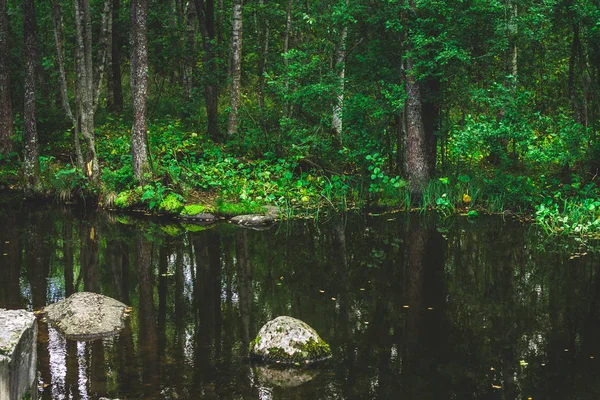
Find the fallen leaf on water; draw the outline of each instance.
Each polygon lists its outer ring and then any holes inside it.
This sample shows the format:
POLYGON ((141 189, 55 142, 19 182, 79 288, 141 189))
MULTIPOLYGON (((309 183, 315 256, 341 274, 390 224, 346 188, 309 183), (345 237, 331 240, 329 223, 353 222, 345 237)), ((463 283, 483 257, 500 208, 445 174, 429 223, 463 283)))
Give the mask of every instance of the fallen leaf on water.
POLYGON ((570 350, 566 348, 565 347, 564 351, 567 352, 570 350))
POLYGON ((408 305, 404 305, 403 308, 407 309, 410 307, 408 305))
POLYGON ((280 278, 280 280, 284 280, 284 276, 280 276, 279 280, 280 278))
POLYGON ((336 301, 336 298, 334 297, 332 297, 331 300, 336 301))
POLYGON ((5 241, 5 244, 9 244, 9 241, 5 241))
POLYGON ((545 367, 546 364, 545 363, 541 363, 541 366, 544 367, 545 367))
POLYGON ((7 253, 3 253, 3 256, 7 256, 8 254, 7 253))
POLYGON ((590 356, 590 359, 594 359, 595 357, 594 356, 590 356))
POLYGON ((428 311, 429 309, 430 311, 434 309, 432 307, 428 307, 428 311))
POLYGON ((360 288, 360 291, 364 291, 367 289, 364 288, 360 288))
POLYGON ((369 323, 369 321, 364 321, 364 323, 368 325, 369 323))
POLYGON ((319 290, 320 293, 324 293, 326 291, 322 290, 319 290))
POLYGON ((495 389, 500 389, 503 387, 496 385, 492 385, 492 388, 495 389))
POLYGON ((524 360, 520 360, 519 363, 521 366, 526 366, 529 364, 524 360))
POLYGON ((491 367, 490 370, 493 371, 496 369, 493 367, 491 367))

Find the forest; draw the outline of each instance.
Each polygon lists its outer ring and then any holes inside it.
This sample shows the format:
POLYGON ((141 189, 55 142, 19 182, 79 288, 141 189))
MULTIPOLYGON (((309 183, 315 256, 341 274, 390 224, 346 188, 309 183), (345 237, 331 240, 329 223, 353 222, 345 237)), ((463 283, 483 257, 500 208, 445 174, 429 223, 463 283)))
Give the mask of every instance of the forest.
POLYGON ((224 216, 253 212, 268 204, 281 207, 289 215, 313 215, 323 208, 339 210, 368 207, 431 211, 445 217, 464 213, 475 219, 479 212, 517 213, 535 220, 550 234, 592 238, 600 237, 600 138, 600 2, 579 0, 451 0, 193 0, 0 0, 0 189, 3 194, 17 193, 64 203, 83 202, 102 208, 140 209, 159 214, 213 212, 224 216))

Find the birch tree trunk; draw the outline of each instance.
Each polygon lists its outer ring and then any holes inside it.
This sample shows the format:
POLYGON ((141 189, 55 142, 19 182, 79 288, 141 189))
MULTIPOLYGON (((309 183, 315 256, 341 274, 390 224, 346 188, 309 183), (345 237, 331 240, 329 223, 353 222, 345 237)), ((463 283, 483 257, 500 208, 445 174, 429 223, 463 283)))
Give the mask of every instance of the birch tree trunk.
POLYGON ((25 62, 25 82, 24 105, 24 138, 25 142, 24 165, 25 186, 27 195, 33 195, 41 192, 41 187, 39 179, 40 170, 37 128, 36 121, 36 74, 35 74, 37 59, 36 39, 37 26, 35 8, 35 0, 24 0, 24 26, 25 62))
POLYGON ((133 107, 133 124, 131 134, 131 143, 133 166, 134 174, 138 180, 143 181, 144 174, 150 170, 147 148, 146 116, 147 110, 148 70, 147 35, 148 0, 131 0, 131 7, 131 92, 133 107))
POLYGON ((14 133, 13 115, 10 91, 9 44, 8 46, 9 34, 8 0, 0 0, 0 154, 7 155, 12 151, 12 144, 11 137, 14 133))
POLYGON ((231 78, 232 82, 231 87, 230 112, 228 122, 228 136, 232 136, 238 134, 239 116, 239 111, 241 100, 241 68, 242 46, 242 19, 243 9, 242 0, 233 0, 232 27, 232 46, 231 69, 231 78))
POLYGON ((185 43, 185 60, 183 68, 183 83, 184 101, 190 101, 192 96, 193 86, 194 68, 196 57, 196 27, 194 21, 196 20, 195 9, 194 5, 190 2, 186 2, 184 13, 182 20, 185 27, 185 37, 183 38, 185 43))
MULTIPOLYGON (((335 68, 338 80, 336 91, 336 98, 334 102, 332 117, 332 130, 340 146, 343 142, 342 136, 343 124, 343 113, 344 99, 345 77, 346 44, 348 29, 347 22, 344 21, 339 43, 338 46, 335 57, 335 68)), ((346 7, 348 6, 348 1, 345 1, 346 7)))
POLYGON ((259 31, 261 46, 261 53, 258 62, 258 81, 259 85, 258 102, 261 115, 261 126, 266 135, 265 119, 264 116, 265 84, 265 79, 264 75, 266 70, 267 58, 269 47, 269 42, 270 30, 269 21, 264 14, 264 0, 259 1, 261 13, 259 17, 261 21, 260 24, 260 33, 259 31))

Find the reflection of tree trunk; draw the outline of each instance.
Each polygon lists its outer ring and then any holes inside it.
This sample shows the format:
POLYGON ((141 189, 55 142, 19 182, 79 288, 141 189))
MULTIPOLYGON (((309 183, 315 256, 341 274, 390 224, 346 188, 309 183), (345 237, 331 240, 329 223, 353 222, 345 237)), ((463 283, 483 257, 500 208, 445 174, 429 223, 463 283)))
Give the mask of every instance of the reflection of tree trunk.
POLYGON ((78 342, 70 340, 66 340, 66 356, 65 354, 66 369, 65 384, 66 392, 65 394, 67 398, 79 398, 80 395, 79 390, 79 386, 78 382, 79 378, 78 357, 77 350, 77 344, 78 342), (70 394, 73 397, 69 397, 70 394))
POLYGON ((80 260, 81 272, 84 282, 84 290, 89 292, 100 293, 99 251, 99 232, 96 231, 94 224, 88 225, 82 222, 80 225, 80 239, 81 243, 80 254, 80 260))
POLYGON ((250 337, 253 332, 252 319, 252 309, 254 296, 252 283, 253 277, 253 269, 249 257, 247 230, 242 229, 237 232, 236 241, 237 273, 238 276, 240 317, 242 325, 242 349, 247 350, 251 339, 250 337))
POLYGON ((154 393, 157 388, 158 368, 157 345, 157 337, 156 314, 154 306, 153 291, 152 257, 153 247, 143 236, 143 234, 139 234, 136 241, 136 267, 139 285, 139 322, 139 352, 143 366, 142 371, 142 381, 147 390, 146 394, 154 393))
POLYGON ((88 344, 91 348, 91 358, 90 375, 88 378, 90 382, 90 390, 92 394, 102 396, 106 394, 106 382, 105 359, 103 340, 96 340, 88 344))
MULTIPOLYGON (((186 310, 185 287, 185 277, 184 262, 183 243, 179 242, 176 246, 175 255, 175 289, 174 293, 175 301, 174 307, 175 331, 173 347, 174 349, 173 354, 174 362, 178 365, 184 365, 185 361, 186 333, 186 310)), ((184 380, 183 374, 174 374, 174 385, 180 385, 184 380)))
POLYGON ((0 308, 18 309, 23 307, 23 300, 21 296, 20 289, 21 247, 21 243, 16 226, 17 220, 15 216, 10 216, 3 220, 3 229, 0 229, 0 254, 8 254, 2 258, 3 264, 0 275, 0 308))
POLYGON ((65 215, 63 218, 63 260, 64 268, 65 290, 65 296, 67 297, 74 293, 74 266, 73 243, 73 229, 71 215, 65 215))
POLYGON ((166 346, 166 314, 167 298, 168 260, 170 253, 168 248, 164 245, 159 248, 159 260, 158 295, 158 353, 161 358, 164 357, 164 354, 166 346))
POLYGON ((26 259, 27 273, 31 287, 31 292, 33 308, 38 309, 46 305, 47 287, 50 263, 49 250, 44 240, 47 226, 45 221, 41 220, 41 216, 34 214, 30 216, 30 223, 26 232, 25 255, 26 259))

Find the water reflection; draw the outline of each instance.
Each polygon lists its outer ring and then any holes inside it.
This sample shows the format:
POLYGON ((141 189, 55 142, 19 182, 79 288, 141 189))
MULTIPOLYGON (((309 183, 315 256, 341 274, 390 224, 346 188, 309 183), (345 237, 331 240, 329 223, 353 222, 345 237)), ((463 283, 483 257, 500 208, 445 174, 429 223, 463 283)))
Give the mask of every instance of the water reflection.
POLYGON ((52 328, 40 323, 38 349, 41 399, 147 398, 152 399, 212 398, 217 399, 387 399, 492 398, 590 399, 599 397, 600 323, 600 282, 598 257, 594 254, 573 258, 570 250, 542 243, 544 237, 531 228, 489 217, 472 224, 464 219, 442 224, 434 218, 402 215, 336 217, 318 224, 297 220, 266 231, 252 231, 226 225, 190 232, 179 227, 112 215, 80 214, 71 210, 8 210, 0 212, 0 307, 36 309, 83 289, 111 296, 134 307, 125 329, 117 337, 91 342, 67 341, 52 328), (262 324, 277 315, 289 315, 305 320, 330 342, 335 357, 329 364, 297 373, 254 366, 247 361, 248 344, 262 324))

